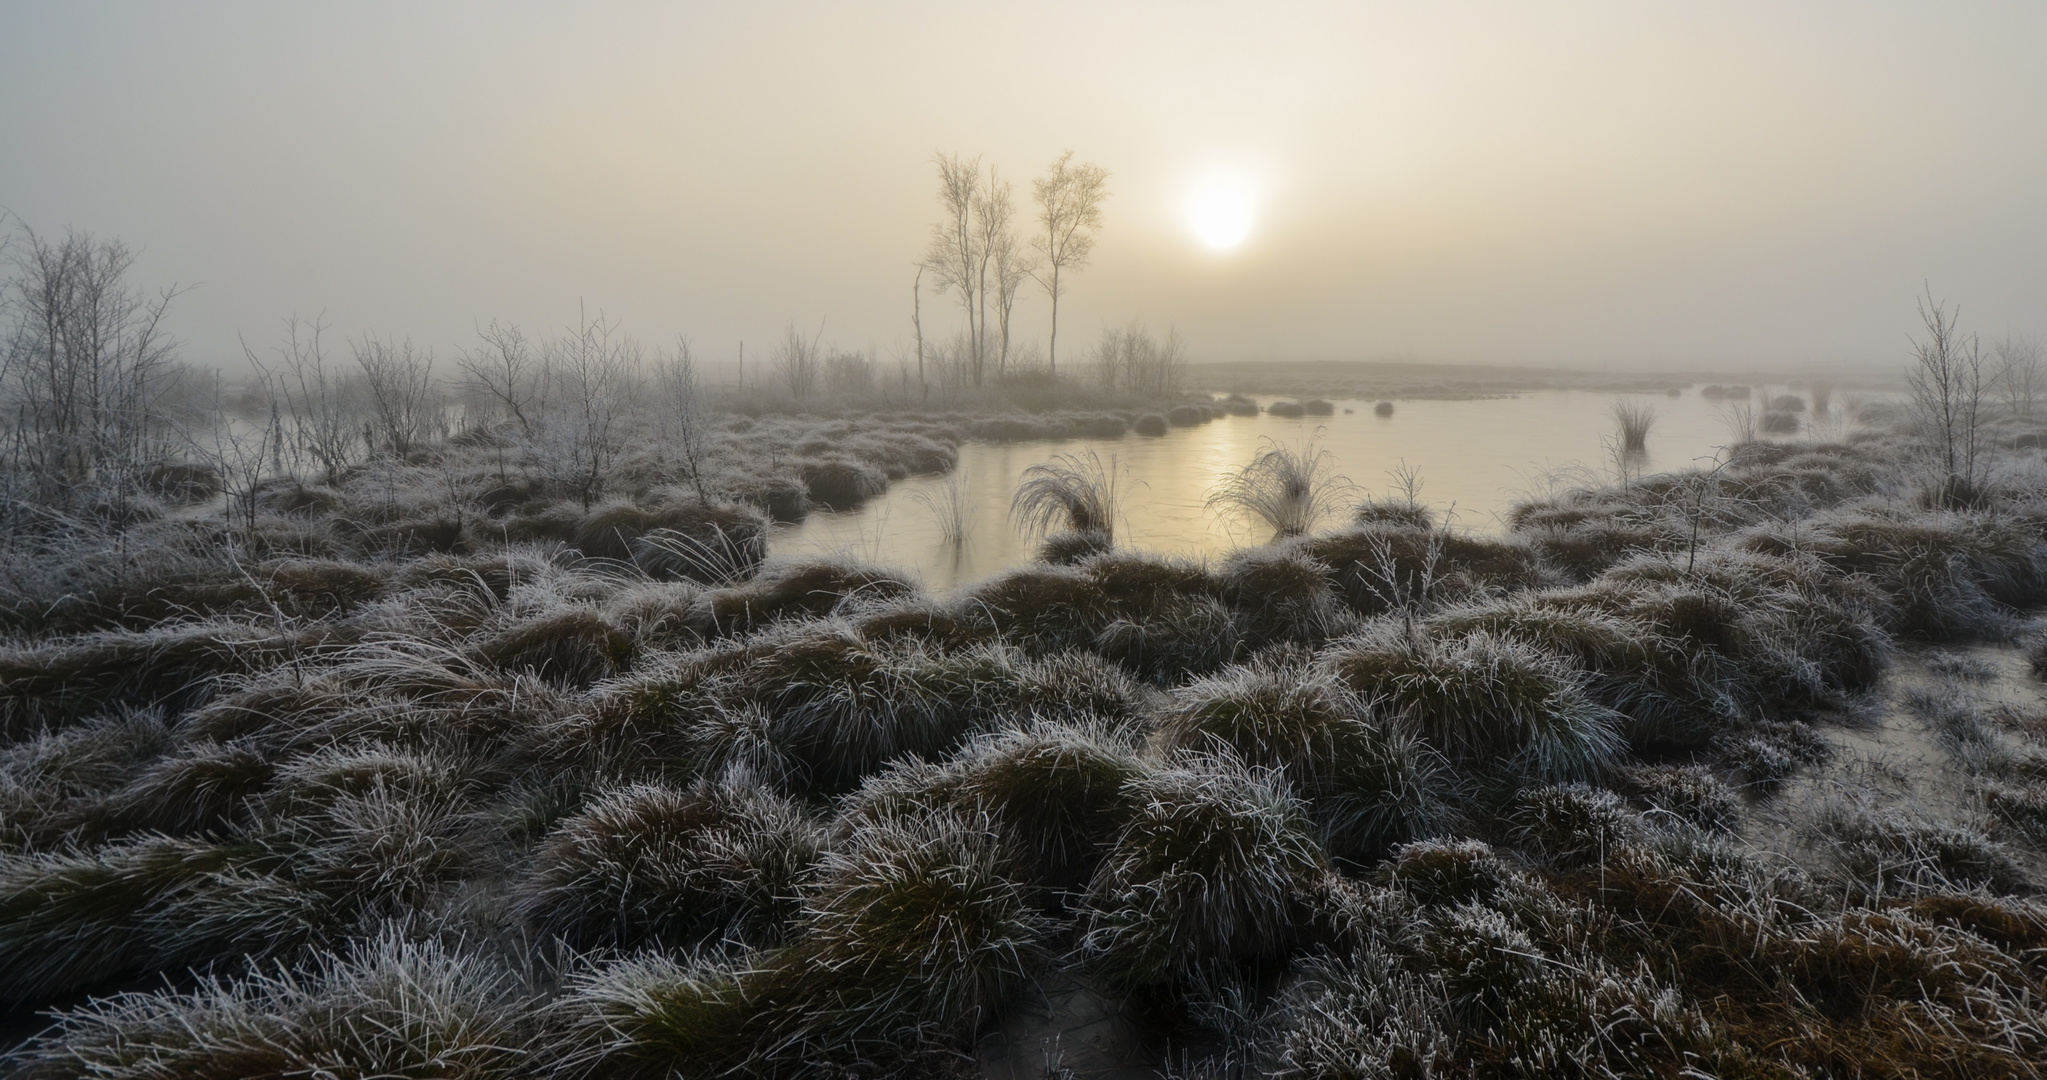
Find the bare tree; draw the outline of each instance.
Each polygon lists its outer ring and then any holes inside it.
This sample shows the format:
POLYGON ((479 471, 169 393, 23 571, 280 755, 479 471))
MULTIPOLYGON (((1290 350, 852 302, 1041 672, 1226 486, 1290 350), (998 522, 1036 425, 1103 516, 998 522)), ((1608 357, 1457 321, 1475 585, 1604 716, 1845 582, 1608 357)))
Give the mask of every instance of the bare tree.
POLYGON ((1024 282, 1035 274, 1037 263, 1032 254, 1017 243, 1014 235, 1005 227, 997 237, 993 247, 994 280, 999 348, 997 370, 1000 377, 1009 373, 1011 347, 1011 318, 1016 298, 1024 282))
POLYGON ((1107 181, 1110 174, 1098 165, 1072 162, 1073 153, 1069 149, 1054 162, 1045 176, 1033 182, 1034 196, 1040 208, 1039 221, 1042 231, 1032 243, 1044 261, 1037 276, 1051 302, 1051 329, 1048 350, 1049 367, 1056 377, 1056 347, 1059 301, 1063 293, 1063 273, 1080 271, 1088 265, 1096 234, 1102 223, 1101 205, 1108 195, 1107 181))
POLYGON ((1906 374, 1913 410, 1930 442, 1935 467, 1941 474, 1935 499, 1942 506, 1965 506, 1974 500, 1978 482, 1979 423, 1986 387, 1984 360, 1975 335, 1962 333, 1958 326, 1959 307, 1952 310, 1932 297, 1930 290, 1918 306, 1927 337, 1913 340, 1914 360, 1906 374))
POLYGON ((819 344, 823 329, 822 321, 818 334, 809 339, 804 338, 793 323, 787 325, 783 341, 776 347, 775 362, 783 382, 794 398, 800 401, 808 397, 815 388, 823 365, 819 344))
POLYGON ((547 381, 527 339, 517 326, 494 321, 479 332, 480 344, 474 349, 458 352, 457 365, 464 373, 469 389, 516 424, 522 437, 531 438, 547 381))
POLYGON ((984 289, 988 257, 977 218, 985 219, 985 202, 979 157, 964 161, 958 155, 940 155, 934 159, 939 175, 939 198, 944 217, 934 228, 924 263, 932 270, 939 292, 953 292, 967 315, 975 381, 979 383, 983 361, 985 296, 984 289))
POLYGON ((1176 329, 1170 329, 1163 343, 1153 337, 1142 325, 1134 321, 1124 329, 1105 328, 1103 340, 1096 350, 1095 363, 1105 389, 1148 398, 1165 398, 1176 393, 1184 373, 1183 347, 1176 329))
POLYGON ((547 385, 543 418, 536 426, 535 454, 552 479, 577 495, 586 509, 599 497, 624 438, 626 417, 640 363, 639 344, 620 334, 601 314, 592 320, 586 313, 568 335, 545 343, 542 365, 547 385))
POLYGON ((929 264, 920 262, 917 268, 917 273, 913 288, 913 325, 916 341, 918 379, 923 396, 928 402, 929 388, 925 366, 925 345, 921 317, 922 279, 929 268, 929 264))
MULTIPOLYGON (((1014 290, 1003 289, 1003 278, 1020 255, 1011 227, 1013 204, 1011 184, 1000 179, 992 165, 977 192, 974 204, 974 227, 978 254, 977 277, 980 334, 977 360, 984 361, 990 344, 988 304, 993 291, 1003 332, 1003 353, 997 364, 997 375, 1001 375, 1006 362, 1008 303, 1004 294, 1013 299, 1014 290), (991 289, 991 271, 996 279, 991 289)), ((983 372, 977 367, 976 384, 982 381, 983 372)))
POLYGON ((308 458, 330 484, 354 462, 363 442, 355 402, 361 395, 361 382, 329 364, 324 341, 327 325, 320 317, 304 322, 294 315, 285 321, 285 338, 277 347, 275 365, 264 362, 244 341, 241 347, 275 403, 280 403, 290 423, 280 423, 278 441, 271 449, 273 457, 290 453, 295 467, 308 458))
POLYGON ((266 473, 266 460, 275 460, 285 436, 279 415, 274 411, 266 424, 239 423, 216 374, 212 378, 213 422, 202 430, 187 431, 188 451, 212 468, 227 499, 226 512, 229 520, 242 528, 247 538, 254 538, 259 512, 259 496, 266 473))
POLYGON ((705 477, 710 419, 689 339, 679 338, 674 354, 663 353, 657 357, 654 374, 658 418, 664 439, 677 455, 702 507, 708 507, 711 501, 705 477))
POLYGON ((353 344, 355 357, 361 371, 372 423, 368 439, 373 447, 401 458, 445 433, 445 415, 433 370, 432 350, 417 349, 409 339, 399 343, 366 336, 353 344))
POLYGON ((1995 382, 2010 409, 2019 416, 2031 416, 2047 386, 2047 373, 2043 373, 2041 362, 2042 346, 2040 340, 2030 335, 2006 335, 1992 346, 1992 355, 1996 369, 1995 382))
POLYGON ((56 493, 86 484, 102 489, 123 487, 170 437, 158 406, 178 375, 174 343, 163 328, 164 315, 179 292, 175 286, 146 298, 125 283, 135 254, 118 240, 98 240, 84 232, 70 232, 60 241, 49 241, 24 225, 2 296, 14 319, 0 348, 0 398, 20 461, 56 493))

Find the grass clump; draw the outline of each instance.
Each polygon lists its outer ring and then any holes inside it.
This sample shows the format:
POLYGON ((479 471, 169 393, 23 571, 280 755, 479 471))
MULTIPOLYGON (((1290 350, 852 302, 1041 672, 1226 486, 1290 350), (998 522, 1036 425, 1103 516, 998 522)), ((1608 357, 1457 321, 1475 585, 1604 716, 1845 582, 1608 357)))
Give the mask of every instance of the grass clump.
POLYGON ((535 1032, 530 991, 503 965, 436 941, 410 942, 388 931, 340 954, 324 954, 299 967, 250 969, 237 977, 209 976, 190 991, 125 992, 55 1013, 55 1026, 9 1056, 14 1075, 47 1080, 142 1080, 163 1077, 331 1076, 352 1077, 431 1076, 475 1080, 522 1075, 535 1032))
POLYGON ((688 945, 708 936, 768 937, 793 914, 796 880, 820 855, 819 832, 798 807, 758 788, 737 783, 701 784, 685 790, 653 783, 637 783, 602 793, 558 825, 541 846, 536 869, 523 887, 522 911, 539 933, 560 938, 576 948, 688 945))
POLYGON ((797 469, 811 502, 832 510, 850 510, 883 493, 888 485, 887 473, 870 464, 846 458, 834 457, 804 461, 797 469))
POLYGON ((1315 647, 1351 629, 1354 620, 1341 601, 1332 569, 1307 553, 1285 546, 1266 546, 1235 552, 1224 562, 1217 575, 1222 599, 1233 610, 1247 646, 1255 649, 1288 642, 1315 647))
POLYGON ((929 1066, 956 1057, 973 1033, 1015 990, 1043 950, 1050 924, 1032 909, 1025 891, 1008 878, 1006 848, 985 820, 940 812, 866 821, 827 857, 815 883, 806 892, 798 935, 790 946, 731 964, 708 958, 689 963, 648 955, 577 977, 561 1007, 581 1044, 566 1063, 573 1069, 610 1076, 839 1075, 852 1068, 929 1066))
POLYGON ((48 852, 0 856, 0 987, 0 998, 12 1003, 37 1002, 141 970, 146 963, 140 924, 147 911, 175 892, 190 889, 206 875, 227 865, 231 853, 218 845, 194 840, 149 836, 78 852, 48 852))
POLYGON ((1452 785, 1440 757, 1406 730, 1384 724, 1339 679, 1312 668, 1255 664, 1196 681, 1176 691, 1172 708, 1160 719, 1153 738, 1166 753, 1226 751, 1249 765, 1277 770, 1307 803, 1326 850, 1338 857, 1368 864, 1388 847, 1428 833, 1447 819, 1452 785))
POLYGON ((708 636, 751 633, 777 622, 826 616, 862 604, 876 604, 912 597, 915 589, 895 573, 842 559, 824 559, 782 564, 751 581, 704 593, 694 601, 687 617, 695 628, 708 636))
POLYGON ((868 820, 925 808, 986 816, 1025 860, 1028 880, 1063 890, 1083 887, 1103 852, 1128 818, 1132 807, 1129 784, 1149 768, 1123 740, 1100 727, 1037 720, 978 737, 953 760, 942 765, 918 764, 902 766, 870 779, 852 799, 845 813, 853 820, 868 820))
POLYGON ((1481 632, 1450 642, 1362 638, 1327 655, 1329 670, 1372 703, 1380 714, 1414 732, 1452 760, 1464 765, 1501 766, 1535 779, 1551 781, 1598 778, 1620 751, 1619 716, 1587 695, 1579 674, 1563 662, 1527 645, 1481 632))
POLYGON ((1284 953, 1293 943, 1313 887, 1326 871, 1326 862, 1302 806, 1271 773, 1248 769, 1227 756, 1188 756, 1129 784, 1135 811, 1096 872, 1082 948, 1110 983, 1131 988, 1169 984, 1284 953))
POLYGON ((633 637, 596 609, 570 607, 512 624, 476 647, 477 658, 503 671, 528 673, 561 686, 584 688, 629 668, 634 650, 633 637))
POLYGON ((1974 829, 1960 824, 1910 817, 1902 812, 1840 804, 1828 808, 1815 824, 1819 836, 1828 843, 1837 868, 1850 888, 1872 898, 1982 889, 2004 894, 2023 893, 2029 884, 2023 867, 2006 848, 1974 829))

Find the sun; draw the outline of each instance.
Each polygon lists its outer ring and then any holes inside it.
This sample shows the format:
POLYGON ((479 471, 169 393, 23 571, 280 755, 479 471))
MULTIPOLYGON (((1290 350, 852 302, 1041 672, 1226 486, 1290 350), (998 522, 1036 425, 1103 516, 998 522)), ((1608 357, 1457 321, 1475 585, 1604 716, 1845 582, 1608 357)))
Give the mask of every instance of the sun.
POLYGON ((1255 217, 1255 196, 1248 187, 1237 181, 1219 178, 1206 181, 1196 188, 1188 203, 1188 221, 1197 239, 1205 246, 1215 251, 1228 251, 1240 245, 1249 236, 1255 217))

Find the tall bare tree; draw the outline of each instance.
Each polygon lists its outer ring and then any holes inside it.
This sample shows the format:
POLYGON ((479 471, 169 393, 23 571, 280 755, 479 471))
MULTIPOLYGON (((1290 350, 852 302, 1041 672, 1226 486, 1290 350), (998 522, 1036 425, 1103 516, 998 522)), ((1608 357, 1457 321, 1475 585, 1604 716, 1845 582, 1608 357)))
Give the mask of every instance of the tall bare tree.
MULTIPOLYGON (((994 167, 990 166, 976 193, 973 220, 978 258, 977 289, 979 296, 980 343, 977 349, 976 384, 983 379, 982 365, 991 346, 988 306, 991 299, 996 301, 998 318, 1003 325, 1006 337, 1007 311, 1002 284, 1006 266, 1019 254, 1011 223, 1014 215, 1012 185, 1000 179, 994 167), (995 279, 991 286, 991 272, 995 279)), ((1006 339, 1003 360, 998 360, 997 373, 1001 374, 1006 358, 1006 339)))
POLYGON ((1936 497, 1942 506, 1965 506, 1975 498, 1980 440, 1980 417, 1987 386, 1984 360, 1975 335, 1961 333, 1958 324, 1959 310, 1934 299, 1929 291, 1918 305, 1926 337, 1913 340, 1914 360, 1906 375, 1913 409, 1930 442, 1935 468, 1941 473, 1936 497))
POLYGON ((934 160, 939 176, 939 197, 943 218, 934 228, 924 263, 932 270, 939 292, 952 292, 966 313, 975 380, 979 383, 983 361, 985 296, 984 291, 988 258, 979 223, 986 206, 979 156, 968 160, 955 155, 938 155, 934 160))
MULTIPOLYGON (((999 348, 997 364, 998 377, 1007 375, 1011 349, 1011 318, 1016 298, 1023 284, 1036 270, 1037 262, 1030 250, 1018 244, 1016 236, 1007 226, 1008 211, 1005 204, 1003 227, 992 236, 991 247, 994 279, 993 292, 995 302, 999 348)), ((1003 202, 1007 204, 1007 185, 1003 184, 1003 202)))
POLYGON ((929 385, 926 375, 925 361, 926 355, 921 316, 922 280, 929 268, 928 264, 920 262, 917 268, 917 274, 913 286, 913 326, 915 333, 917 356, 917 366, 919 385, 924 398, 928 401, 929 385))
POLYGON ((1102 224, 1101 204, 1109 194, 1107 183, 1110 174, 1098 165, 1072 162, 1073 153, 1069 149, 1054 162, 1045 176, 1033 182, 1034 195, 1040 209, 1039 224, 1042 230, 1032 243, 1044 261, 1037 277, 1051 301, 1051 330, 1048 349, 1049 366, 1055 377, 1058 304, 1064 289, 1063 274, 1084 269, 1088 265, 1096 235, 1102 224))

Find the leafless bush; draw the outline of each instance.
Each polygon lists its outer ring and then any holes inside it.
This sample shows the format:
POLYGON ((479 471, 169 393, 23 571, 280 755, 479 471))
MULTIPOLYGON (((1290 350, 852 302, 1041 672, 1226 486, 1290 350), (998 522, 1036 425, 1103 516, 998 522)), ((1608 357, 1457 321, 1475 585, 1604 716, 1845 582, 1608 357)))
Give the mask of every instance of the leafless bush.
POLYGON ((323 339, 328 326, 321 320, 302 321, 295 315, 286 320, 286 335, 277 347, 275 364, 266 363, 244 342, 243 351, 275 403, 282 407, 282 451, 290 456, 294 471, 306 464, 317 467, 330 484, 354 463, 363 446, 363 429, 359 423, 359 404, 367 389, 360 380, 330 366, 323 339))
POLYGON ((653 374, 656 416, 664 441, 674 450, 702 506, 710 506, 710 496, 705 480, 710 422, 697 367, 688 338, 679 339, 674 354, 663 353, 657 357, 653 374))
POLYGON ((1976 336, 1959 331, 1958 310, 1932 298, 1930 291, 1918 306, 1927 337, 1914 340, 1914 359, 1906 374, 1912 407, 1929 445, 1933 466, 1939 473, 1937 500, 1946 506, 1971 502, 1979 481, 1980 416, 1986 390, 1984 362, 1976 336))
POLYGON ((493 323, 479 333, 480 343, 474 350, 463 350, 458 354, 457 365, 464 372, 466 387, 472 397, 492 411, 499 412, 518 427, 521 435, 529 439, 534 436, 546 386, 544 366, 535 356, 527 339, 516 325, 493 323))
POLYGON ((2009 408, 2019 416, 2031 416, 2047 386, 2047 373, 2043 373, 2041 365, 2042 346, 2039 339, 2030 335, 2007 335, 1992 346, 1992 356, 1996 371, 1993 380, 2009 408))
POLYGON ((0 425, 5 425, 7 464, 32 476, 42 495, 63 498, 84 487, 124 493, 141 467, 161 456, 174 435, 159 406, 179 374, 173 343, 162 324, 177 291, 174 287, 148 298, 126 284, 135 254, 118 240, 99 240, 84 232, 70 232, 55 242, 24 227, 13 241, 12 275, 0 288, 0 308, 13 316, 0 347, 0 425))
POLYGON ((586 509, 601 495, 626 435, 625 421, 640 363, 640 347, 601 315, 593 319, 585 315, 567 336, 547 342, 543 350, 541 415, 533 440, 535 455, 548 477, 577 495, 586 509))
POLYGON ((366 336, 354 344, 355 359, 362 372, 365 395, 371 421, 370 438, 373 448, 400 458, 446 435, 446 416, 440 391, 433 374, 432 350, 417 349, 409 339, 400 343, 366 336))
POLYGON ((787 326, 783 340, 775 348, 775 365, 782 381, 792 397, 800 401, 807 398, 816 388, 822 366, 818 340, 822 332, 808 339, 804 338, 793 322, 787 326))
POLYGON ((874 384, 874 365, 871 359, 859 353, 835 350, 823 360, 823 378, 829 392, 835 395, 864 395, 872 391, 874 384))
POLYGON ((1178 392, 1184 373, 1185 364, 1181 341, 1176 330, 1169 329, 1164 342, 1158 341, 1140 324, 1134 322, 1122 330, 1107 329, 1093 356, 1101 382, 1106 389, 1147 397, 1168 397, 1178 392))

